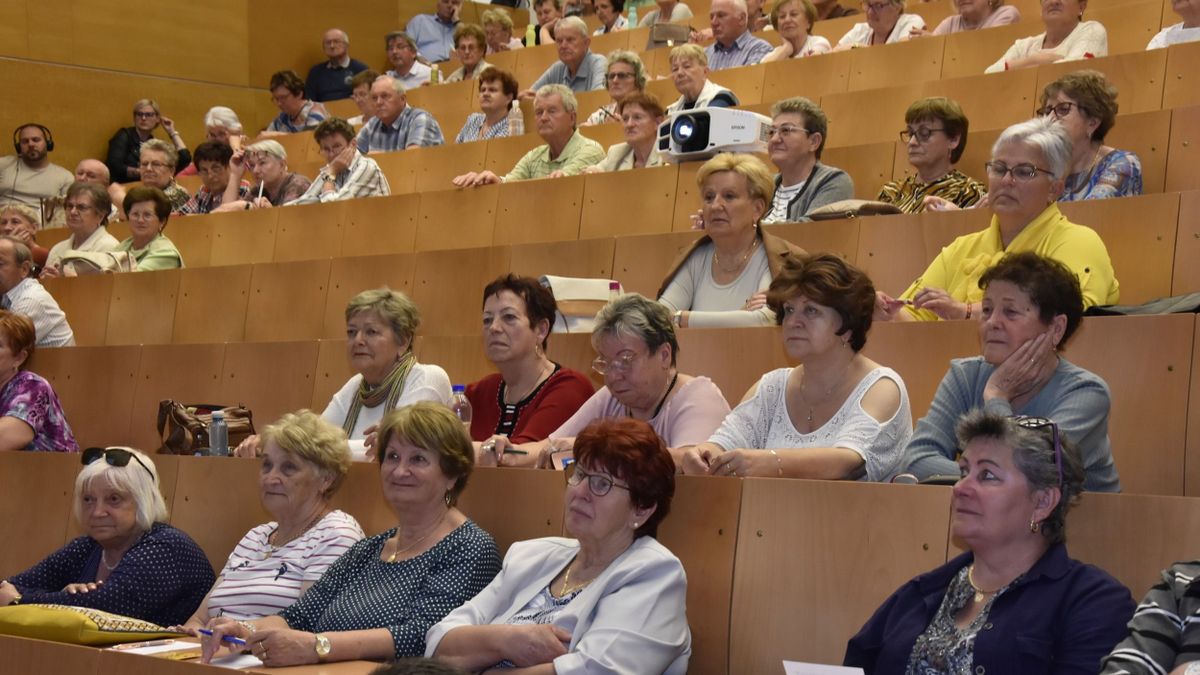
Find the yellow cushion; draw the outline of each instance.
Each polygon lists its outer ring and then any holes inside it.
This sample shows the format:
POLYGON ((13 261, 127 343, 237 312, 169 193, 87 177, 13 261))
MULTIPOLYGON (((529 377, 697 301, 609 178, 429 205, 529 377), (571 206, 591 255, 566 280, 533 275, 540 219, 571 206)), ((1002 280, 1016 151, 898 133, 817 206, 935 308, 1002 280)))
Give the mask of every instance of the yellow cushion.
POLYGON ((176 636, 180 635, 160 626, 141 620, 88 608, 48 604, 30 604, 0 607, 0 634, 9 635, 82 645, 103 645, 176 636))

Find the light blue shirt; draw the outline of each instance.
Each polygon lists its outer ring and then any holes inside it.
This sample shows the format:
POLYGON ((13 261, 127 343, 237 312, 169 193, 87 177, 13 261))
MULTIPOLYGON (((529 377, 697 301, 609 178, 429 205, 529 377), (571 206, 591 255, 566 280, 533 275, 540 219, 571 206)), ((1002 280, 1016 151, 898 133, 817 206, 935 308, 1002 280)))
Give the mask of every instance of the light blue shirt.
POLYGON ((384 124, 379 117, 372 118, 358 134, 357 143, 359 151, 364 154, 371 152, 402 150, 412 146, 434 146, 444 144, 444 138, 439 125, 432 115, 425 110, 406 105, 404 109, 391 124, 384 124))
POLYGON ((706 48, 709 69, 713 71, 756 64, 760 63, 764 57, 772 51, 773 47, 763 39, 754 37, 748 30, 742 34, 728 47, 723 46, 718 41, 706 48))
POLYGON ((416 43, 418 52, 428 60, 432 62, 439 62, 448 60, 453 46, 453 34, 458 22, 446 23, 434 14, 420 14, 410 19, 405 31, 416 43))
POLYGON ((545 84, 563 84, 576 93, 597 90, 605 88, 605 78, 607 62, 605 57, 594 53, 589 50, 584 56, 574 76, 569 73, 567 65, 560 60, 551 65, 535 82, 531 88, 535 91, 545 84))

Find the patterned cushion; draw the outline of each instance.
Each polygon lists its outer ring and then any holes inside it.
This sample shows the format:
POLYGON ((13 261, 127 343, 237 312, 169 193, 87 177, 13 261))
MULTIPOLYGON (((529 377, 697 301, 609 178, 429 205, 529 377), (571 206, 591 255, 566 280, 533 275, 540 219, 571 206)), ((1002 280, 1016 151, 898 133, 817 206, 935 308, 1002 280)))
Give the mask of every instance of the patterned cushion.
POLYGON ((175 636, 179 635, 160 626, 137 619, 88 608, 49 604, 30 604, 0 607, 0 634, 54 641, 73 644, 102 645, 175 636))

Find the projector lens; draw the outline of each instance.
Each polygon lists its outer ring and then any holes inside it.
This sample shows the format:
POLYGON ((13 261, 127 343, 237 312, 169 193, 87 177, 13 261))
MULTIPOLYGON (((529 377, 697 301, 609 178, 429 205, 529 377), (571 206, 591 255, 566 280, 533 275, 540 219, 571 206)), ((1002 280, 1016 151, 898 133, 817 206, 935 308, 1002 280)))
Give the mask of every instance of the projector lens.
POLYGON ((695 124, 691 116, 681 116, 676 119, 671 132, 673 140, 681 144, 686 143, 693 135, 695 131, 695 124))

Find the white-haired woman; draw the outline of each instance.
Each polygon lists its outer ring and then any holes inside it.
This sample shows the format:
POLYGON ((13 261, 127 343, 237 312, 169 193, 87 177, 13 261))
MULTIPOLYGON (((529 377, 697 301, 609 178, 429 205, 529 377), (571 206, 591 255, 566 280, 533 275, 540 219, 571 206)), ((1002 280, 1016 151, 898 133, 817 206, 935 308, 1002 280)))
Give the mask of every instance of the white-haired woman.
POLYGON ((669 55, 670 75, 676 89, 681 94, 680 98, 666 109, 667 116, 679 110, 699 109, 709 107, 733 107, 740 103, 735 93, 707 79, 709 72, 707 53, 697 44, 684 44, 672 48, 669 55))
POLYGON ((611 100, 593 113, 583 122, 582 126, 588 126, 622 121, 617 111, 620 101, 630 94, 643 92, 647 81, 645 67, 639 56, 634 52, 627 50, 617 50, 608 55, 605 79, 606 87, 611 100))
POLYGON ((41 220, 37 212, 25 205, 15 202, 8 202, 0 206, 0 235, 10 236, 25 244, 30 250, 36 267, 40 268, 45 265, 50 249, 38 245, 35 238, 35 234, 40 228, 41 220))
POLYGON ((836 50, 841 50, 887 44, 891 44, 906 40, 923 32, 925 28, 925 21, 920 15, 905 13, 905 0, 864 0, 862 6, 867 20, 854 25, 837 43, 836 50))
POLYGON ((154 462, 142 452, 126 448, 90 448, 81 454, 84 467, 75 480, 74 515, 86 532, 28 570, 0 582, 0 606, 16 604, 55 604, 86 607, 140 619, 164 626, 183 623, 199 605, 215 577, 204 552, 187 534, 165 523, 168 515, 154 462))
POLYGON ((222 205, 216 211, 242 210, 253 208, 267 208, 279 206, 302 196, 311 187, 311 179, 289 170, 286 149, 275 140, 267 139, 250 145, 236 152, 230 161, 229 180, 222 205), (259 182, 251 191, 253 196, 249 201, 238 199, 242 178, 248 170, 259 182))
MULTIPOLYGON (((231 147, 235 152, 241 148, 245 139, 243 126, 236 112, 230 108, 223 106, 216 106, 209 109, 205 115, 204 120, 206 131, 205 141, 215 141, 231 147)), ((197 168, 194 161, 176 175, 180 176, 197 175, 197 168)))

